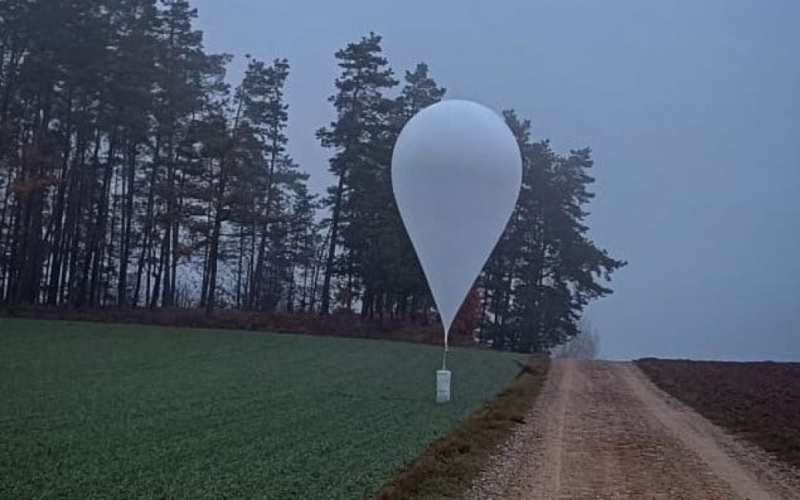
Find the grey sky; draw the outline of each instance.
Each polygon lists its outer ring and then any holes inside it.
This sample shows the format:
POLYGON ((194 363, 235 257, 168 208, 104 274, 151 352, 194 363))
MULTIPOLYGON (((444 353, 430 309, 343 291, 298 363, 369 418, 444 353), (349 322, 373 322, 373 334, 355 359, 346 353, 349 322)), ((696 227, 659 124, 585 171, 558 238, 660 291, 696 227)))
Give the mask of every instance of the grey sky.
POLYGON ((755 1, 714 0, 692 1, 461 1, 411 0, 388 2, 362 0, 267 2, 260 0, 195 0, 208 49, 237 55, 233 75, 240 73, 245 52, 265 60, 287 56, 292 66, 289 88, 291 153, 312 176, 311 187, 318 191, 330 184, 326 157, 313 132, 333 118, 329 97, 337 72, 333 52, 372 30, 384 36, 384 51, 398 75, 421 60, 429 64, 434 78, 449 90, 447 97, 473 99, 497 110, 512 107, 533 121, 536 136, 550 138, 557 151, 588 145, 595 151, 598 198, 592 206, 592 236, 615 255, 631 262, 614 277, 615 294, 592 305, 589 315, 601 333, 603 354, 614 359, 647 356, 734 359, 800 360, 800 123, 800 3, 795 0, 755 1))

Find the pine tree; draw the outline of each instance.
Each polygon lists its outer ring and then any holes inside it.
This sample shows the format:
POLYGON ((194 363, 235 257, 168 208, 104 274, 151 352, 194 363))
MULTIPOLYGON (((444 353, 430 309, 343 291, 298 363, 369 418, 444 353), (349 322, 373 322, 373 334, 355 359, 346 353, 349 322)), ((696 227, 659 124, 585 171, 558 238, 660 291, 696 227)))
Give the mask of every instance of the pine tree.
MULTIPOLYGON (((149 302, 151 308, 161 303, 166 306, 172 305, 180 248, 176 243, 179 238, 181 222, 178 189, 176 185, 181 177, 181 165, 184 161, 182 145, 187 139, 187 133, 193 120, 204 112, 210 97, 224 91, 224 66, 230 57, 207 55, 203 49, 203 34, 192 26, 198 12, 185 0, 165 0, 165 7, 160 14, 160 48, 157 59, 156 125, 153 162, 148 195, 144 236, 148 250, 151 242, 159 247, 148 264, 148 274, 153 274, 153 285, 149 302)), ((143 252, 137 278, 137 288, 140 281, 143 252)))
POLYGON ((330 162, 330 170, 337 178, 337 185, 331 188, 326 203, 331 209, 329 246, 326 258, 321 301, 321 312, 326 315, 330 309, 331 282, 335 272, 335 261, 337 248, 344 244, 345 253, 339 266, 338 273, 346 278, 348 303, 352 300, 358 269, 352 251, 358 251, 361 228, 355 218, 360 216, 361 202, 366 202, 371 185, 373 162, 373 140, 385 131, 387 114, 392 106, 382 93, 398 84, 385 58, 381 54, 381 37, 373 32, 358 42, 352 43, 336 53, 342 73, 336 81, 337 94, 330 98, 338 114, 337 121, 318 131, 318 136, 323 146, 334 149, 335 153, 330 162), (343 234, 348 232, 347 241, 342 240, 343 234))
POLYGON ((284 87, 289 74, 289 65, 286 59, 276 59, 270 67, 259 64, 250 69, 262 79, 254 90, 260 101, 248 102, 248 113, 252 116, 251 120, 258 124, 260 136, 266 157, 263 187, 264 196, 260 201, 254 211, 260 213, 259 217, 253 219, 253 236, 259 235, 257 252, 250 259, 254 262, 250 276, 250 293, 248 304, 250 308, 256 308, 261 300, 262 288, 269 253, 268 243, 270 232, 270 226, 277 218, 278 198, 283 188, 280 181, 292 182, 282 170, 290 170, 294 165, 286 154, 287 139, 285 132, 288 122, 288 106, 285 102, 284 87))
POLYGON ((523 181, 519 201, 508 227, 485 270, 481 282, 483 290, 485 317, 481 336, 498 348, 529 352, 544 351, 567 341, 578 333, 577 322, 589 300, 607 295, 612 290, 599 284, 598 279, 608 280, 613 272, 625 265, 594 245, 587 237, 588 228, 584 223, 587 213, 584 208, 594 196, 587 187, 595 181, 586 171, 593 166, 589 149, 573 151, 567 159, 554 154, 547 142, 532 143, 530 137, 530 121, 521 121, 513 111, 506 111, 505 117, 520 146, 523 160, 523 181))
POLYGON ((363 274, 363 294, 362 317, 373 319, 376 313, 381 320, 387 314, 393 318, 404 318, 426 310, 432 302, 426 281, 397 209, 391 187, 390 167, 392 150, 402 128, 419 111, 441 100, 446 92, 429 75, 427 64, 419 63, 413 71, 406 71, 405 83, 399 95, 393 102, 386 130, 373 141, 375 162, 373 186, 368 192, 371 204, 367 211, 372 214, 372 230, 366 239, 365 250, 361 255, 363 274))

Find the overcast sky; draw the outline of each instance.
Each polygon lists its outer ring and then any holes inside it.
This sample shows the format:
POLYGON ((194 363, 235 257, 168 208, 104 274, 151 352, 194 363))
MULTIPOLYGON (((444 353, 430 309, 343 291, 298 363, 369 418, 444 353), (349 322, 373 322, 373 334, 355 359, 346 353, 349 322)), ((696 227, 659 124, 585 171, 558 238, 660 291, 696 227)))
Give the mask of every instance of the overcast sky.
POLYGON ((433 78, 448 89, 448 97, 476 100, 498 110, 512 108, 533 121, 536 138, 549 138, 558 152, 587 145, 595 149, 597 198, 591 208, 592 238, 630 264, 614 277, 615 294, 594 304, 588 313, 601 334, 603 355, 621 359, 646 356, 733 359, 800 360, 800 79, 800 4, 797 0, 609 1, 415 1, 340 0, 332 1, 195 0, 208 50, 237 55, 231 76, 240 74, 245 52, 264 60, 287 56, 292 67, 289 87, 291 155, 311 174, 311 187, 319 192, 332 181, 327 171, 327 153, 314 138, 314 131, 334 118, 328 98, 338 71, 332 53, 372 30, 384 36, 384 52, 398 75, 422 60, 430 65, 433 78))

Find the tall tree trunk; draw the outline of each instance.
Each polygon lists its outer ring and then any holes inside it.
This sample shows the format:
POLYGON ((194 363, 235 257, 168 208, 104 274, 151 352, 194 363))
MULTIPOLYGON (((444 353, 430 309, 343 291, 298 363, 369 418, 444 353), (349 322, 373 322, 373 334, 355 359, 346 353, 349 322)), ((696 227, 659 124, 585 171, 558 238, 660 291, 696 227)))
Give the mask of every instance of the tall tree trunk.
POLYGON ((78 147, 75 164, 73 165, 68 192, 67 213, 65 221, 65 230, 66 238, 64 244, 65 255, 60 280, 59 302, 77 306, 78 299, 75 293, 77 286, 77 268, 79 260, 81 221, 85 202, 91 203, 90 199, 86 199, 85 186, 88 176, 86 162, 86 155, 88 151, 90 139, 84 137, 80 132, 77 142, 78 147))
MULTIPOLYGON (((95 137, 95 141, 94 150, 91 161, 91 165, 88 169, 84 168, 85 174, 84 180, 87 192, 82 189, 80 195, 86 198, 89 203, 90 211, 86 225, 87 227, 87 241, 82 262, 82 266, 80 277, 76 280, 72 278, 75 274, 71 274, 72 280, 78 283, 75 289, 75 300, 74 304, 78 307, 83 307, 89 299, 89 283, 91 275, 92 260, 95 256, 95 247, 94 243, 95 235, 95 230, 92 226, 91 221, 91 209, 97 210, 95 200, 95 176, 97 168, 100 163, 101 133, 97 131, 95 137)), ((73 249, 75 256, 79 255, 78 249, 79 237, 73 243, 73 249)), ((80 219, 77 223, 80 227, 80 219)), ((74 266, 77 268, 77 261, 74 266)), ((74 257, 76 262, 78 257, 74 257)))
POLYGON ((235 154, 239 124, 244 106, 244 100, 240 94, 233 124, 230 135, 230 150, 222 153, 220 160, 219 182, 217 187, 214 225, 213 225, 211 237, 209 244, 208 263, 208 277, 205 310, 207 315, 211 315, 215 306, 217 281, 217 275, 221 229, 223 220, 225 199, 228 177, 228 154, 235 154))
POLYGON ((270 160, 267 181, 267 194, 265 202, 265 209, 264 218, 255 269, 250 288, 251 292, 251 299, 250 308, 256 309, 261 299, 261 289, 266 258, 266 248, 269 226, 271 222, 272 214, 271 208, 272 204, 274 175, 276 166, 276 156, 274 153, 270 160))
POLYGON ((245 241, 244 224, 242 224, 239 229, 239 250, 237 258, 237 267, 236 290, 236 308, 238 309, 242 307, 243 290, 242 291, 243 281, 243 267, 245 247, 245 241))
POLYGON ((105 256, 107 233, 109 198, 111 194, 111 180, 113 172, 113 165, 116 152, 118 126, 114 125, 112 129, 106 164, 103 174, 96 223, 90 241, 92 260, 91 276, 88 302, 90 307, 97 307, 100 299, 102 264, 105 256))
POLYGON ((134 207, 135 181, 135 168, 137 157, 137 144, 134 142, 129 145, 127 160, 126 179, 124 185, 125 202, 122 217, 122 231, 120 253, 118 288, 117 294, 119 307, 124 307, 128 305, 128 269, 131 253, 131 240, 133 223, 134 207))
POLYGON ((5 292, 5 301, 8 303, 14 303, 16 299, 15 293, 19 276, 19 267, 18 263, 19 257, 19 251, 21 228, 21 215, 20 202, 17 198, 12 208, 12 212, 11 216, 12 220, 12 229, 9 240, 10 242, 10 248, 8 280, 7 288, 5 292))
MULTIPOLYGON (((205 248, 202 283, 201 290, 201 296, 200 307, 205 308, 207 304, 209 288, 210 257, 210 247, 211 235, 209 232, 205 248)), ((209 202, 206 216, 208 221, 212 221, 213 207, 213 202, 209 202)))
POLYGON ((15 296, 15 303, 35 303, 38 299, 43 263, 42 232, 45 188, 46 182, 44 168, 46 153, 43 149, 46 130, 51 114, 52 86, 49 81, 45 86, 44 95, 36 96, 36 117, 33 123, 33 132, 30 143, 22 147, 23 155, 21 159, 23 186, 23 190, 20 195, 22 242, 19 257, 20 269, 15 296))
MULTIPOLYGON (((180 255, 179 251, 180 237, 180 223, 182 215, 183 200, 182 196, 176 196, 175 201, 176 204, 173 211, 174 215, 174 220, 172 226, 172 242, 171 246, 172 250, 171 269, 170 295, 169 306, 176 306, 176 300, 175 296, 177 288, 177 274, 180 255)), ((183 193, 185 180, 185 174, 182 172, 179 184, 179 193, 183 193)))
MULTIPOLYGON (((154 212, 155 190, 158 176, 161 141, 160 134, 156 140, 156 144, 154 149, 153 166, 150 174, 142 240, 142 247, 137 267, 136 278, 132 303, 134 307, 138 306, 144 268, 150 248, 151 234, 153 230, 154 220, 154 212)), ((147 293, 149 298, 149 286, 147 286, 147 293)))
POLYGON ((345 182, 345 171, 340 174, 336 193, 331 222, 331 233, 325 267, 323 282, 320 312, 323 316, 329 314, 330 310, 330 292, 336 248, 337 244, 339 224, 341 212, 345 182))
POLYGON ((227 174, 225 166, 225 158, 223 157, 220 162, 220 178, 216 198, 215 217, 211 237, 209 244, 208 267, 209 271, 208 284, 208 290, 206 300, 206 314, 210 315, 215 307, 219 251, 224 205, 224 199, 226 188, 227 178, 227 174))
POLYGON ((162 285, 163 289, 162 307, 170 307, 173 305, 172 274, 173 267, 172 262, 174 251, 172 244, 174 240, 173 233, 177 224, 177 214, 175 185, 176 179, 176 172, 179 156, 177 153, 172 153, 172 138, 169 139, 167 147, 171 156, 168 168, 167 181, 166 206, 166 215, 164 233, 160 258, 163 262, 163 269, 159 272, 159 276, 163 275, 162 285))
POLYGON ((69 167, 70 161, 72 130, 72 88, 69 89, 67 101, 67 115, 64 140, 62 146, 62 165, 53 212, 53 236, 51 246, 51 263, 47 288, 47 305, 54 306, 58 304, 59 298, 62 258, 64 248, 63 241, 64 218, 66 195, 72 177, 69 167))
MULTIPOLYGON (((162 245, 154 278, 152 294, 149 300, 149 308, 154 309, 158 306, 158 302, 161 295, 162 276, 167 265, 166 260, 169 253, 164 249, 164 245, 162 245)), ((165 234, 165 239, 169 239, 166 233, 165 234)))

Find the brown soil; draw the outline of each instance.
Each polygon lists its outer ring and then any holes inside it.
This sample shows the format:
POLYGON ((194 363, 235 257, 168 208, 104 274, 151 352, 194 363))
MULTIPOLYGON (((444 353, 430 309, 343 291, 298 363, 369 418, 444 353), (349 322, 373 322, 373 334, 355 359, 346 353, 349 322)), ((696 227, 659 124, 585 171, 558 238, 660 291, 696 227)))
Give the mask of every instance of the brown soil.
POLYGON ((527 419, 476 481, 466 498, 473 499, 726 499, 800 499, 800 476, 794 471, 777 466, 767 455, 732 438, 696 413, 660 391, 632 363, 554 361, 547 382, 527 419))
POLYGON ((769 362, 747 363, 691 361, 644 359, 635 363, 659 387, 695 410, 716 424, 738 436, 748 440, 787 463, 800 469, 800 363, 777 363, 769 362))

